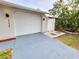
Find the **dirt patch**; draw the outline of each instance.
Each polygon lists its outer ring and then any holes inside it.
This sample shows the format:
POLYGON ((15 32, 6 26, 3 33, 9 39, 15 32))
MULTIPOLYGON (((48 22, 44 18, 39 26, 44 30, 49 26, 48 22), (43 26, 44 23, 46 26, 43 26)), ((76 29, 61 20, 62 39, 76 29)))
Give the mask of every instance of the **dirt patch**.
POLYGON ((76 35, 67 34, 63 35, 55 38, 57 39, 71 47, 75 48, 79 50, 79 35, 76 35))

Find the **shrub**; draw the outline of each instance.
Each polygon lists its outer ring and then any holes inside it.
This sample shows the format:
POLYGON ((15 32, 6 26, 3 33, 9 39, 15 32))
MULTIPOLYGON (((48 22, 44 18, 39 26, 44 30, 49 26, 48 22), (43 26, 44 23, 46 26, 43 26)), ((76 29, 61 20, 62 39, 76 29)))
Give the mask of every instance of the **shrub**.
POLYGON ((79 27, 79 12, 69 11, 68 12, 64 12, 59 15, 57 19, 56 17, 56 26, 58 26, 58 27, 67 31, 73 32, 77 31, 77 30, 79 27))
POLYGON ((3 51, 0 51, 0 59, 12 59, 12 53, 13 49, 11 48, 7 49, 3 51))
POLYGON ((65 3, 64 0, 59 0, 55 2, 52 9, 49 10, 50 14, 51 14, 56 17, 56 26, 60 29, 62 29, 66 31, 73 32, 77 31, 79 28, 79 0, 67 0, 68 3, 65 3))

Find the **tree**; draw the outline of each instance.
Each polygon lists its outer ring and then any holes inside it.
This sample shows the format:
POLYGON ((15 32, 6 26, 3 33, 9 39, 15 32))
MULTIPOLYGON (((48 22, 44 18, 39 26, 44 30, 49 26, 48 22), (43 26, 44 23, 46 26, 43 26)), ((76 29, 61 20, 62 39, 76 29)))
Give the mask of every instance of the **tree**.
POLYGON ((79 0, 70 0, 66 1, 69 3, 65 3, 64 0, 60 0, 56 2, 55 2, 53 6, 55 6, 53 8, 48 11, 53 15, 57 17, 56 20, 56 26, 59 26, 59 28, 63 28, 62 29, 67 31, 74 32, 79 28, 79 0))

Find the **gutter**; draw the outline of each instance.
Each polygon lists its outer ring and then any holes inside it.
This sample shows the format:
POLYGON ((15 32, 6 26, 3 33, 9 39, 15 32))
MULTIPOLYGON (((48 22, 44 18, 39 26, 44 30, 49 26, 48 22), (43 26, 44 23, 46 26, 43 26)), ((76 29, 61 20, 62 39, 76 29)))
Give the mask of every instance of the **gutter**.
POLYGON ((8 6, 17 8, 21 9, 28 10, 39 13, 45 14, 49 14, 49 12, 43 11, 39 9, 36 9, 25 6, 13 3, 2 0, 0 0, 0 4, 3 5, 7 5, 8 6))

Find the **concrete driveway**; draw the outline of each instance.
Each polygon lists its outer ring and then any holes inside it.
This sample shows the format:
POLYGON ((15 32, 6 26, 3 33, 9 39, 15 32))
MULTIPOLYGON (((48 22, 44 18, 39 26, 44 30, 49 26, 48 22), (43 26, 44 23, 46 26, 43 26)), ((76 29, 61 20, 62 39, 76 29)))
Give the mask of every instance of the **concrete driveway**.
POLYGON ((53 39, 49 38, 41 33, 36 33, 38 34, 34 34, 28 35, 18 36, 16 42, 14 41, 12 41, 4 43, 0 43, 0 48, 6 48, 6 46, 9 47, 14 47, 15 50, 13 55, 13 59, 79 59, 79 51, 76 51, 76 50, 69 47, 65 45, 59 41, 58 41, 55 39, 53 39))
POLYGON ((37 33, 37 34, 26 35, 17 37, 15 49, 14 58, 12 59, 79 59, 79 51, 76 51, 76 50, 69 47, 58 41, 54 39, 49 38, 41 33, 37 33))

